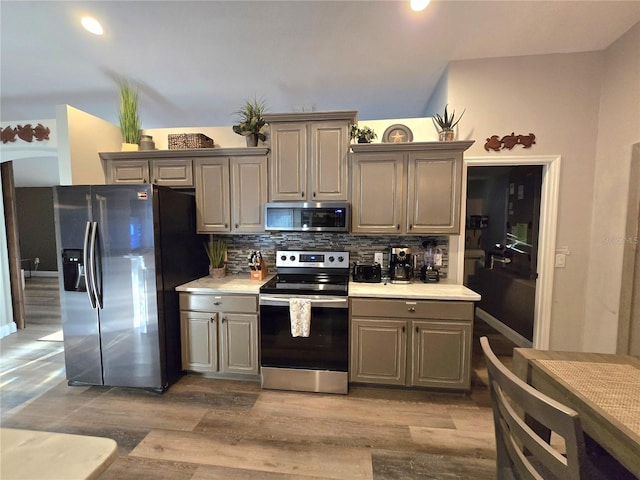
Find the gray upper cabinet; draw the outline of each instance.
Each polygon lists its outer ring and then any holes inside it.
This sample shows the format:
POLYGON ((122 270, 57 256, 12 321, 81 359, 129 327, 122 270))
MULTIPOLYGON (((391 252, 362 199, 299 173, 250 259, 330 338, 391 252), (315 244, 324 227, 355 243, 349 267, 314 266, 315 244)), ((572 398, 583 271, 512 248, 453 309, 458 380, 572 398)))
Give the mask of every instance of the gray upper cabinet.
POLYGON ((225 157, 213 157, 211 158, 203 158, 195 160, 196 198, 196 220, 198 233, 229 232, 231 223, 229 185, 230 178, 229 169, 229 159, 225 157))
POLYGON ((472 145, 472 141, 452 142, 423 142, 395 144, 355 144, 351 146, 353 153, 352 205, 352 231, 357 233, 442 234, 457 234, 460 230, 460 208, 462 197, 462 174, 463 152, 472 145))
POLYGON ((230 157, 231 191, 231 220, 233 233, 257 233, 264 232, 264 205, 268 198, 267 175, 267 156, 262 155, 258 156, 230 157))
POLYGON ((270 200, 285 200, 296 201, 306 199, 307 189, 307 123, 292 122, 270 123, 271 153, 270 182, 270 200))
POLYGON ((348 188, 349 184, 348 159, 350 126, 357 121, 357 111, 337 111, 333 112, 322 112, 271 114, 264 115, 270 127, 271 160, 270 171, 270 201, 297 201, 301 200, 314 201, 328 200, 347 201, 349 197, 348 188))
POLYGON ((227 149, 216 149, 215 156, 194 159, 197 233, 214 233, 218 232, 235 233, 264 233, 264 204, 268 199, 267 182, 267 148, 232 148, 227 149))
POLYGON ((111 184, 126 183, 152 183, 177 188, 190 188, 194 186, 191 151, 173 151, 144 151, 100 153, 104 168, 107 183, 111 184))
POLYGON ((373 153, 362 152, 353 156, 352 207, 352 232, 363 233, 376 233, 395 234, 400 232, 404 216, 404 207, 403 203, 404 193, 404 162, 402 154, 393 152, 373 153))

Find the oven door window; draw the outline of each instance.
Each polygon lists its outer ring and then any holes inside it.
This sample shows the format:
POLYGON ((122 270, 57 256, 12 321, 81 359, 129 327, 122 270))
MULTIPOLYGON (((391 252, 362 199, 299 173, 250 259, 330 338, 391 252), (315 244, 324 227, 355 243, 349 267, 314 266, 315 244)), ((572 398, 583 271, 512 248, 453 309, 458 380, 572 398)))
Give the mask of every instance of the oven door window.
POLYGON ((261 343, 261 365, 265 367, 298 368, 302 369, 348 371, 348 308, 338 308, 312 307, 310 333, 309 337, 292 337, 288 306, 262 306, 260 307, 261 343))

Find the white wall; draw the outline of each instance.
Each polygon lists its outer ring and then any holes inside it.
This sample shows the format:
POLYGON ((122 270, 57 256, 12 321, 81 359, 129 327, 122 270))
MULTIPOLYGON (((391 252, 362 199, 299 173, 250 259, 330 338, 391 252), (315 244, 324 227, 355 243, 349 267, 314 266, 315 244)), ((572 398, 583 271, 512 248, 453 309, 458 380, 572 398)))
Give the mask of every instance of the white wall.
POLYGON ((558 220, 557 247, 567 246, 572 254, 567 257, 566 268, 555 270, 550 339, 550 349, 582 350, 583 324, 588 267, 591 251, 591 218, 593 202, 596 144, 600 92, 602 84, 604 59, 604 52, 544 55, 451 62, 449 68, 448 102, 459 108, 466 108, 465 116, 459 126, 458 139, 472 139, 477 141, 464 155, 476 157, 503 155, 560 155, 562 159, 558 220), (492 135, 504 136, 513 133, 526 135, 533 132, 536 136, 536 143, 529 151, 519 146, 499 152, 487 152, 484 148, 485 141, 492 135))
POLYGON ((58 160, 57 155, 57 127, 55 119, 39 119, 19 121, 1 122, 0 128, 11 126, 30 124, 34 127, 40 124, 50 129, 49 140, 27 142, 17 138, 15 142, 9 142, 5 144, 0 144, 0 155, 3 161, 13 161, 14 183, 16 187, 50 186, 59 184, 58 160))
POLYGON ((58 149, 60 180, 61 185, 105 184, 105 175, 98 152, 120 151, 122 142, 119 127, 99 118, 77 109, 68 105, 58 105, 56 109, 56 117, 58 128, 58 149))
POLYGON ((442 113, 448 100, 448 86, 449 68, 447 67, 441 76, 426 105, 424 114, 427 116, 432 116, 436 113, 442 113))
MULTIPOLYGON (((618 321, 624 246, 627 213, 632 145, 640 141, 640 23, 638 23, 604 52, 604 73, 599 108, 599 120, 595 167, 595 178, 589 251, 593 254, 589 257, 583 341, 584 350, 606 352, 615 352, 617 339, 618 321)), ((636 179, 636 183, 631 182, 632 188, 640 188, 640 179, 636 179)))

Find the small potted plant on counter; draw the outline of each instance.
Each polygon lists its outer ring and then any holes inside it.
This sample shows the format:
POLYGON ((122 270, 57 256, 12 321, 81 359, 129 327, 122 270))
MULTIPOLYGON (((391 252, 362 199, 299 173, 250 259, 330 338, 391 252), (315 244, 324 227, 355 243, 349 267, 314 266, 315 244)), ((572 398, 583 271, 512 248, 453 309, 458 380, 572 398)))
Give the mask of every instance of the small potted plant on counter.
POLYGON ((264 142, 267 136, 261 132, 266 123, 263 116, 266 110, 266 103, 262 100, 253 99, 253 101, 247 100, 242 108, 236 112, 239 123, 232 127, 235 133, 246 137, 247 146, 257 146, 259 140, 264 142))
POLYGON ((444 113, 443 117, 439 114, 434 114, 432 118, 438 132, 440 141, 453 141, 455 137, 454 129, 461 119, 466 110, 454 121, 455 117, 455 109, 449 116, 447 108, 449 105, 445 105, 444 113))
POLYGON ((214 239, 213 235, 210 235, 208 240, 204 245, 205 250, 209 259, 209 273, 212 278, 223 278, 226 274, 225 261, 227 249, 227 246, 225 241, 218 239, 214 239))
POLYGON ((138 93, 128 82, 121 82, 119 86, 120 107, 118 112, 120 129, 122 137, 122 151, 139 150, 140 134, 140 121, 138 111, 138 93))
POLYGON ((357 124, 352 124, 350 132, 350 137, 352 140, 357 139, 357 143, 370 143, 373 139, 377 138, 377 134, 371 128, 367 126, 363 126, 363 128, 358 128, 357 124))

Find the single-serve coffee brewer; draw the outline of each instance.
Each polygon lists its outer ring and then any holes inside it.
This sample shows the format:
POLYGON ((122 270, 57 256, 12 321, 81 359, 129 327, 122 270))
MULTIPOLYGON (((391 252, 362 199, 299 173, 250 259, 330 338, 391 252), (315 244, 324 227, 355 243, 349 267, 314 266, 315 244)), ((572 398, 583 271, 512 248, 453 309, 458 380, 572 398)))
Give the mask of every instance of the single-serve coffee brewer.
POLYGON ((391 283, 410 283, 413 276, 413 260, 410 248, 408 247, 390 247, 389 262, 389 277, 391 283))

